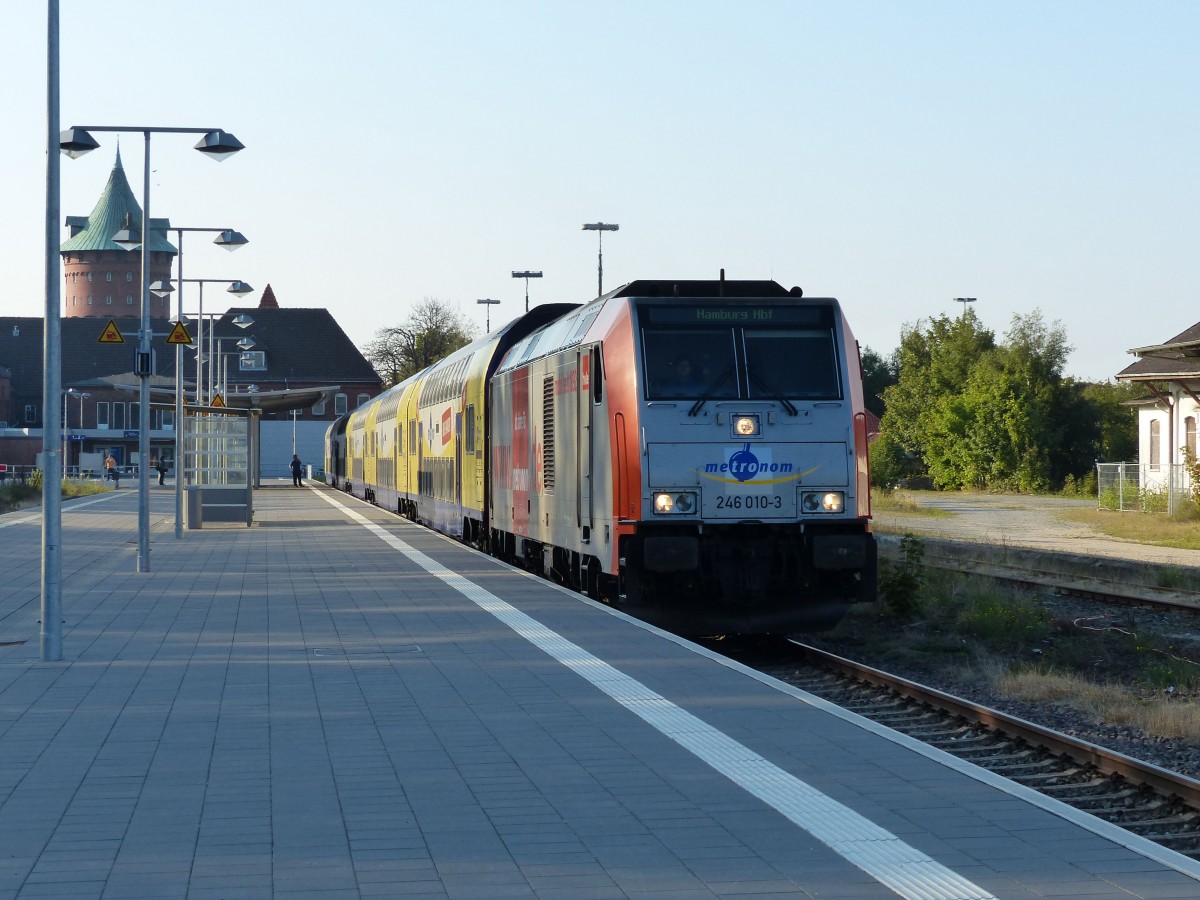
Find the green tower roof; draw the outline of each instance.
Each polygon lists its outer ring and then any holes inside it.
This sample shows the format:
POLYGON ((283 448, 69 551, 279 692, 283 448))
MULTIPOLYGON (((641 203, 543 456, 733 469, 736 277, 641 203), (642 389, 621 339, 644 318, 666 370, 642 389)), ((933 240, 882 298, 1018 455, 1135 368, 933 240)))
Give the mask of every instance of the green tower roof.
MULTIPOLYGON (((122 246, 113 242, 112 237, 126 225, 127 218, 134 228, 141 228, 142 210, 136 199, 124 173, 118 148, 114 166, 109 179, 96 205, 89 216, 68 216, 66 222, 71 236, 61 246, 61 252, 124 250, 122 246)), ((167 239, 167 230, 170 226, 169 219, 151 218, 149 251, 174 254, 178 251, 167 239)))

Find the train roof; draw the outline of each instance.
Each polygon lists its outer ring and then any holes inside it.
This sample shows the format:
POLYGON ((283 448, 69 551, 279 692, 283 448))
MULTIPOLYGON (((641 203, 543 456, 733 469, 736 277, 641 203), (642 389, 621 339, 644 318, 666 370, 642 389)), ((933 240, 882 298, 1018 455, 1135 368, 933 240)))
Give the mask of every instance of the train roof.
POLYGON ((617 289, 608 295, 612 297, 680 297, 703 298, 799 297, 804 294, 799 287, 787 289, 773 280, 720 280, 636 280, 617 289))

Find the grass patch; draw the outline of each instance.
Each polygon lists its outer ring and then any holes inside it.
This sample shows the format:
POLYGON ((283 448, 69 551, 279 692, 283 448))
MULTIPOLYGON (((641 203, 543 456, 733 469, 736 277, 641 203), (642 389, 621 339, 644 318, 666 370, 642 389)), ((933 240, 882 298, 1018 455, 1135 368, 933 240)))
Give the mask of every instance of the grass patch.
MULTIPOLYGON (((40 487, 17 482, 3 485, 0 489, 0 513, 16 511, 27 507, 40 505, 42 497, 40 487)), ((99 481, 64 479, 62 486, 62 497, 66 499, 103 493, 111 489, 99 481)))
POLYGON ((1071 620, 1058 619, 1042 597, 987 578, 922 567, 919 547, 914 546, 894 568, 905 571, 904 588, 918 592, 913 602, 854 605, 836 629, 804 639, 843 655, 868 661, 883 668, 894 667, 956 686, 961 691, 982 682, 1017 700, 1068 704, 1107 724, 1127 724, 1156 736, 1200 742, 1200 641, 1185 635, 1155 633, 1152 615, 1136 608, 1071 620))
POLYGON ((1180 517, 1170 516, 1160 513, 1150 513, 1129 511, 1119 512, 1113 510, 1076 508, 1063 510, 1059 514, 1071 521, 1089 526, 1102 533, 1115 538, 1142 543, 1181 549, 1200 550, 1200 522, 1190 516, 1189 510, 1180 517))
POLYGON ((994 679, 993 686, 1000 692, 1015 699, 1035 703, 1054 703, 1078 710, 1100 723, 1131 726, 1149 734, 1200 743, 1200 713, 1195 704, 1172 696, 1150 696, 1113 683, 1102 684, 1076 675, 1030 668, 1001 674, 994 679))

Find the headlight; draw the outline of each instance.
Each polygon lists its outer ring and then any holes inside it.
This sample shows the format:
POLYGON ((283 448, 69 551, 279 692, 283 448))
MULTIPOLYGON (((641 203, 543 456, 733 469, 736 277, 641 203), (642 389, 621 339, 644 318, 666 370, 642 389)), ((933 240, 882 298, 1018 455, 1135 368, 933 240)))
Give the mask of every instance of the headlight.
POLYGON ((758 434, 760 430, 758 416, 746 415, 734 417, 733 424, 734 433, 739 436, 752 436, 758 434))
POLYGON ((839 513, 843 511, 844 505, 844 496, 843 492, 830 491, 828 492, 807 492, 802 494, 801 501, 801 508, 804 513, 839 513))
POLYGON ((655 514, 691 515, 697 510, 697 498, 694 492, 654 492, 653 497, 653 505, 655 514))

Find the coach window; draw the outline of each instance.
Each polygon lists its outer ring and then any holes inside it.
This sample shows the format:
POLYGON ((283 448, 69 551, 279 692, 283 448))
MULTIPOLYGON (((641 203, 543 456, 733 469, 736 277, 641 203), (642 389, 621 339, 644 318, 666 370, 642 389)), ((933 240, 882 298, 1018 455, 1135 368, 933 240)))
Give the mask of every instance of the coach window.
POLYGON ((475 437, 476 433, 475 412, 475 404, 468 404, 465 414, 465 425, 464 432, 465 452, 470 453, 475 453, 475 437))
POLYGON ((348 409, 348 398, 346 394, 342 393, 337 393, 334 398, 334 411, 335 415, 343 415, 347 413, 348 409))

